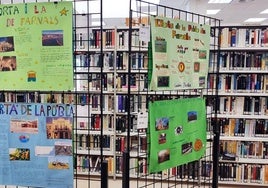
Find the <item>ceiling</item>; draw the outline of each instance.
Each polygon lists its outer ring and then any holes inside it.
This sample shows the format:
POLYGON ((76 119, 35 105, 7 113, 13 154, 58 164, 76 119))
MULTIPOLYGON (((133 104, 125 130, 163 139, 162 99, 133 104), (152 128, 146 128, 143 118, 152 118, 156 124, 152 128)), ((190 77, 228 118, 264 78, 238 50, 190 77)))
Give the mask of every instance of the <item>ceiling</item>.
POLYGON ((221 25, 250 25, 254 24, 263 25, 268 25, 268 14, 260 14, 260 12, 268 8, 268 0, 233 0, 228 4, 207 4, 208 0, 160 0, 160 4, 180 9, 189 11, 203 15, 206 15, 206 9, 221 9, 220 12, 215 15, 207 15, 221 20, 221 25), (244 23, 245 20, 252 17, 267 18, 265 21, 258 23, 244 23))

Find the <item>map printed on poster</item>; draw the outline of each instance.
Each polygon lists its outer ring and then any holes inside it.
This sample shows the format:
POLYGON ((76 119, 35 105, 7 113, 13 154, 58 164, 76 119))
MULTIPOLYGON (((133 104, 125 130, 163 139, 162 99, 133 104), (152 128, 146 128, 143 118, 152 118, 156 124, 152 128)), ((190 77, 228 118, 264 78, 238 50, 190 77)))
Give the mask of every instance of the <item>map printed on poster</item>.
POLYGON ((149 119, 150 125, 149 129, 150 133, 149 141, 150 145, 149 152, 149 172, 153 173, 157 172, 191 162, 200 159, 205 154, 206 144, 206 111, 205 100, 201 98, 191 98, 187 99, 183 99, 149 102, 149 119))
POLYGON ((73 182, 72 132, 73 114, 73 105, 57 104, 19 103, 0 103, 0 122, 1 127, 0 132, 0 185, 9 185, 37 187, 52 188, 73 188, 73 182))
POLYGON ((174 90, 185 89, 202 88, 206 87, 208 70, 210 39, 210 26, 206 25, 200 25, 196 23, 189 22, 176 19, 161 17, 151 17, 151 31, 152 53, 152 62, 151 67, 152 69, 150 87, 151 90, 174 90))
POLYGON ((44 90, 48 91, 57 90, 73 90, 72 37, 72 2, 46 2, 44 3, 33 3, 0 5, 0 89, 5 90, 44 90))

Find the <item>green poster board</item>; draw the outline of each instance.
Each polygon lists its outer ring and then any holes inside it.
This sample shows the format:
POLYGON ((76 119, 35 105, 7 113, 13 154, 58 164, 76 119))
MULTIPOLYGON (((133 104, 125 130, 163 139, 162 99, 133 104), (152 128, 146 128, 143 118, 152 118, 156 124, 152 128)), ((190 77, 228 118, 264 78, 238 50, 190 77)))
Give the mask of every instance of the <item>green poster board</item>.
POLYGON ((158 17, 151 17, 151 31, 152 53, 152 68, 150 86, 150 90, 178 90, 182 89, 205 88, 207 84, 208 65, 209 59, 210 35, 210 26, 206 25, 199 25, 199 24, 176 19, 162 17, 156 16, 158 17))
POLYGON ((60 91, 67 90, 73 90, 73 81, 72 30, 72 2, 47 2, 43 3, 35 3, 0 5, 0 90, 44 90, 49 91, 56 90, 60 91))
POLYGON ((186 99, 181 99, 149 102, 149 118, 150 126, 149 130, 150 132, 149 141, 150 145, 149 152, 149 173, 157 172, 177 166, 183 164, 200 159, 204 155, 206 146, 206 113, 205 100, 201 98, 188 98, 186 99))

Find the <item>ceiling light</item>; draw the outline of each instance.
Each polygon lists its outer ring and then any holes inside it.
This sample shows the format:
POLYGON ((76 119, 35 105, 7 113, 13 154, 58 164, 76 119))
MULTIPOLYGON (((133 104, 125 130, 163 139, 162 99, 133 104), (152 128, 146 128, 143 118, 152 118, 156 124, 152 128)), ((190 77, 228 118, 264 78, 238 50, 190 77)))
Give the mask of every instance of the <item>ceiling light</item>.
POLYGON ((268 14, 268 9, 265 10, 260 13, 261 14, 268 14))
POLYGON ((209 3, 229 3, 233 0, 209 0, 208 4, 209 3))
POLYGON ((206 10, 206 14, 209 15, 213 15, 217 14, 220 10, 221 9, 215 9, 211 10, 206 10))
POLYGON ((245 22, 252 22, 250 23, 254 22, 252 23, 257 22, 261 22, 267 19, 268 18, 250 18, 244 21, 245 22))

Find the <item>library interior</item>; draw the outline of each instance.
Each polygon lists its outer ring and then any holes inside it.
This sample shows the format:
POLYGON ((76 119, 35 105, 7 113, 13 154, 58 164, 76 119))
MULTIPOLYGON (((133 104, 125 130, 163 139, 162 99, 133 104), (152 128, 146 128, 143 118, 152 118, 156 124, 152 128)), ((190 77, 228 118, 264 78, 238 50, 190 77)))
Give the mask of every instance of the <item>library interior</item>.
POLYGON ((0 188, 111 188, 115 187, 130 188, 210 188, 268 187, 268 3, 263 0, 72 0, 68 1, 46 0, 0 0, 0 149, 0 188))

